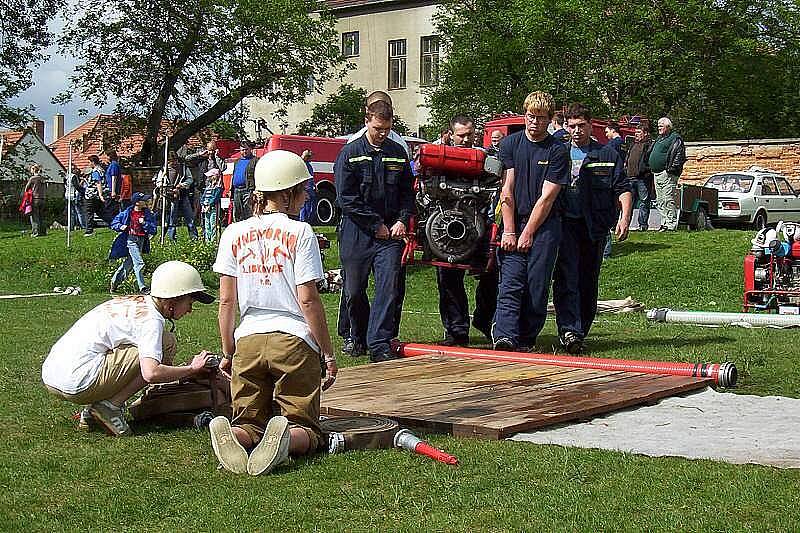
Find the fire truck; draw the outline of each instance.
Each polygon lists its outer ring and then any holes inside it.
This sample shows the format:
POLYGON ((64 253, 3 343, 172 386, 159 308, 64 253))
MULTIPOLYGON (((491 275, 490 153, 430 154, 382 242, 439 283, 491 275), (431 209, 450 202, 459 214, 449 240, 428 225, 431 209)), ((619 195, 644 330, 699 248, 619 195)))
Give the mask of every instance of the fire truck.
MULTIPOLYGON (((300 155, 305 150, 310 150, 312 154, 311 164, 313 169, 317 201, 317 223, 321 225, 334 225, 338 222, 340 214, 336 202, 336 195, 334 175, 334 163, 342 147, 346 144, 348 136, 335 138, 282 134, 276 134, 271 137, 266 146, 254 150, 255 154, 259 157, 269 151, 280 149, 290 151, 300 155)), ((228 209, 230 202, 230 189, 234 166, 241 154, 236 153, 226 160, 227 164, 223 177, 225 186, 222 202, 222 209, 228 209)), ((428 142, 422 139, 411 137, 403 137, 412 149, 421 144, 428 142)))

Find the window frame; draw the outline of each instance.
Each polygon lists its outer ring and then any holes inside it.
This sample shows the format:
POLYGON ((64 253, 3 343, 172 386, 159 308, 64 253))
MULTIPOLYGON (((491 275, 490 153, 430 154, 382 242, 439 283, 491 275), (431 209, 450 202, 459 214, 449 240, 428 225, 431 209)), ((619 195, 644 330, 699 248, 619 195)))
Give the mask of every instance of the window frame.
POLYGON ((402 90, 407 88, 407 70, 408 48, 406 39, 393 39, 388 41, 387 49, 388 59, 388 81, 387 86, 389 90, 402 90), (398 64, 398 72, 397 74, 398 80, 397 86, 393 86, 393 65, 398 64), (402 42, 403 52, 401 55, 396 50, 393 56, 393 44, 398 45, 402 42))
POLYGON ((360 54, 360 35, 359 31, 352 31, 348 32, 342 32, 342 49, 341 47, 342 54, 345 58, 358 57, 360 54), (354 37, 353 44, 354 42, 354 47, 353 53, 347 53, 346 48, 346 37, 354 37))
POLYGON ((439 81, 440 49, 440 40, 439 35, 420 36, 420 74, 419 81, 421 87, 432 87, 438 85, 439 81), (432 67, 430 80, 425 80, 425 61, 427 57, 431 58, 431 63, 432 67), (436 52, 425 51, 425 42, 436 43, 436 52))

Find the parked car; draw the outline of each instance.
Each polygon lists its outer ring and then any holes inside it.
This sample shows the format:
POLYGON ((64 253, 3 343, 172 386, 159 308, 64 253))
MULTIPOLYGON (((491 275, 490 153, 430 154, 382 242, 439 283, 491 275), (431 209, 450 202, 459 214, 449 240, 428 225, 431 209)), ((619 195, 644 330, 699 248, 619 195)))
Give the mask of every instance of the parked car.
POLYGON ((708 178, 704 186, 716 188, 719 192, 718 199, 718 216, 715 220, 717 225, 749 225, 757 229, 776 223, 780 220, 800 220, 800 199, 786 178, 776 172, 757 166, 752 166, 747 171, 729 172, 715 174, 708 178))

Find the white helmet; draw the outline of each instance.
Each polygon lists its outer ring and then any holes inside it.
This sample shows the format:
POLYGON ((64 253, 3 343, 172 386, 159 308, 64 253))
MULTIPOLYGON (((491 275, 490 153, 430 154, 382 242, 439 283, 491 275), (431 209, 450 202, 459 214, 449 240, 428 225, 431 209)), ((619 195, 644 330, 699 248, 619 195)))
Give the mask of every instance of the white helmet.
POLYGON ((284 150, 274 150, 268 152, 258 160, 255 169, 255 190, 267 192, 278 191, 288 189, 311 178, 310 174, 305 162, 298 154, 284 150))
POLYGON ((158 298, 174 298, 189 294, 202 303, 208 304, 214 301, 214 297, 207 293, 199 273, 193 266, 181 261, 168 261, 158 266, 152 274, 151 296, 158 298))

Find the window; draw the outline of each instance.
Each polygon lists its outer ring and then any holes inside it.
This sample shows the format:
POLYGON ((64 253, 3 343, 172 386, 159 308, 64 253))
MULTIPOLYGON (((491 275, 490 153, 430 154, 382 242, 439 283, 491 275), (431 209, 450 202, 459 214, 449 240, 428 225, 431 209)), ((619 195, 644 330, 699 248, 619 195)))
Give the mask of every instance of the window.
POLYGON ((761 195, 776 195, 777 191, 773 177, 764 177, 762 182, 762 186, 761 195))
POLYGON ((359 31, 353 32, 346 32, 342 34, 342 52, 345 57, 353 57, 359 55, 359 31))
POLYGON ((795 196, 794 192, 790 185, 785 178, 780 177, 776 178, 779 191, 781 195, 786 196, 795 196))
POLYGON ((421 86, 433 86, 438 84, 439 70, 439 36, 427 36, 421 38, 420 82, 421 86))
POLYGON ((405 38, 398 40, 392 40, 388 42, 389 48, 389 78, 388 89, 402 89, 406 88, 406 72, 407 50, 405 38))

